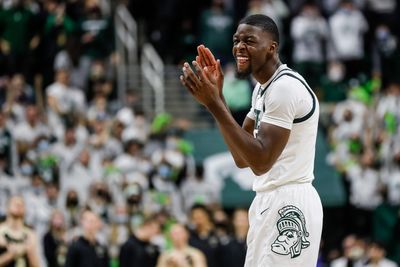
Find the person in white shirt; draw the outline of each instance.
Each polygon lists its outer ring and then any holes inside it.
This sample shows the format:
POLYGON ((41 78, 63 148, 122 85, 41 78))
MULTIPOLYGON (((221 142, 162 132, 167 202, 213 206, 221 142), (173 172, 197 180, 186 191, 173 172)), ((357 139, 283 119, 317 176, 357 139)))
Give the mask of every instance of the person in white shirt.
POLYGON ((47 126, 41 122, 39 112, 37 107, 33 105, 28 105, 25 110, 25 121, 19 123, 14 127, 13 131, 13 135, 17 143, 18 149, 21 149, 21 146, 31 146, 39 137, 44 136, 49 136, 50 132, 47 126))
POLYGON ((330 59, 341 61, 346 65, 346 78, 353 78, 364 70, 363 60, 364 54, 364 45, 363 47, 364 40, 363 36, 368 31, 368 23, 360 10, 349 0, 342 0, 338 9, 329 19, 329 23, 331 38, 330 42, 327 42, 331 45, 328 54, 330 59))
POLYGON ((343 239, 342 243, 343 255, 340 257, 332 261, 330 265, 332 267, 345 267, 349 266, 358 267, 362 267, 363 262, 365 254, 365 247, 366 245, 364 241, 358 237, 352 234, 350 234, 343 239))
POLYGON ((279 35, 277 26, 271 18, 263 15, 251 15, 241 20, 233 37, 233 54, 236 61, 238 74, 243 77, 251 74, 258 81, 253 94, 252 107, 241 128, 235 121, 226 105, 222 96, 223 75, 219 60, 215 59, 211 51, 202 45, 198 47, 198 56, 193 63, 195 73, 187 62, 183 66, 183 73, 180 77, 181 82, 191 93, 198 102, 205 106, 214 117, 226 143, 238 167, 249 167, 256 176, 253 185, 253 190, 257 193, 249 211, 250 230, 247 239, 248 246, 245 267, 258 266, 278 266, 282 267, 297 266, 309 267, 316 266, 322 229, 322 205, 318 194, 312 185, 315 151, 319 114, 319 105, 315 95, 301 76, 280 62, 279 55, 279 35))
POLYGON ((86 105, 86 100, 84 95, 82 91, 78 89, 71 87, 69 83, 69 71, 65 69, 59 69, 56 74, 55 82, 46 88, 47 101, 50 109, 58 114, 65 114, 73 111, 75 112, 79 111, 83 113, 85 109, 86 105))
POLYGON ((379 242, 375 241, 374 241, 369 244, 367 251, 367 258, 366 262, 361 266, 366 267, 398 267, 398 265, 394 262, 386 258, 386 251, 384 245, 379 242))
POLYGON ((303 75, 308 77, 310 87, 314 89, 319 84, 319 80, 323 73, 323 64, 325 57, 323 50, 323 41, 327 39, 328 35, 328 26, 326 21, 320 14, 318 8, 315 4, 307 2, 303 6, 300 14, 294 18, 291 24, 291 36, 294 42, 293 60, 297 71, 303 75))

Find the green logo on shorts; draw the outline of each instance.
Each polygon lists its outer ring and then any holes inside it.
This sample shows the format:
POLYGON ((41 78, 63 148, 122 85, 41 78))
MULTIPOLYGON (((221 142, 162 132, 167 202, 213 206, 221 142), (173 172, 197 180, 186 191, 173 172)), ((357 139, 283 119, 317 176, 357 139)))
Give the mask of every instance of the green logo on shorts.
POLYGON ((289 255, 293 258, 298 257, 301 253, 302 249, 309 247, 310 243, 306 238, 309 234, 306 229, 306 224, 304 216, 300 209, 294 206, 289 205, 284 207, 278 211, 281 218, 278 220, 277 225, 279 235, 276 239, 271 246, 271 250, 275 253, 282 255, 289 255))

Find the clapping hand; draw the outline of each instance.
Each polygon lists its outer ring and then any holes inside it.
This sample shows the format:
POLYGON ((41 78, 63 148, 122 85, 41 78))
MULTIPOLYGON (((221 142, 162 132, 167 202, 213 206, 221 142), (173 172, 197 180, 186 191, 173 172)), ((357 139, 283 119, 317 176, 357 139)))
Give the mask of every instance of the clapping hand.
POLYGON ((219 60, 216 60, 210 50, 202 45, 198 46, 198 56, 196 56, 196 61, 191 62, 196 72, 194 72, 190 66, 189 63, 185 62, 182 69, 183 73, 180 77, 181 82, 191 93, 196 99, 200 103, 207 107, 212 104, 222 99, 223 72, 219 60))

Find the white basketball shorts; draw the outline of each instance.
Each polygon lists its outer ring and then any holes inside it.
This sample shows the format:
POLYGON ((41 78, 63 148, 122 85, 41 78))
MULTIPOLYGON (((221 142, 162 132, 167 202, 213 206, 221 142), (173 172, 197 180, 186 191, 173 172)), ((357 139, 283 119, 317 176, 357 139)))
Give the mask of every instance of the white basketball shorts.
POLYGON ((249 210, 249 220, 250 226, 247 239, 247 251, 245 267, 316 267, 320 244, 323 216, 322 205, 318 194, 313 186, 309 182, 304 184, 292 184, 281 186, 273 190, 265 192, 257 192, 249 210))

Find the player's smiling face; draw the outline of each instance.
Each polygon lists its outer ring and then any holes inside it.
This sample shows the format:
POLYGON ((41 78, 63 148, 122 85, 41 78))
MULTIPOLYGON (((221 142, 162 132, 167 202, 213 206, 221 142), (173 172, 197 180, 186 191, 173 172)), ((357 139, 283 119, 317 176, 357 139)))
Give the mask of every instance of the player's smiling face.
POLYGON ((250 74, 255 75, 259 73, 262 73, 267 64, 268 60, 272 58, 276 45, 271 50, 271 46, 274 42, 269 33, 259 27, 246 24, 240 24, 238 27, 236 32, 233 36, 233 55, 236 61, 237 67, 237 72, 239 77, 244 77, 250 74))

